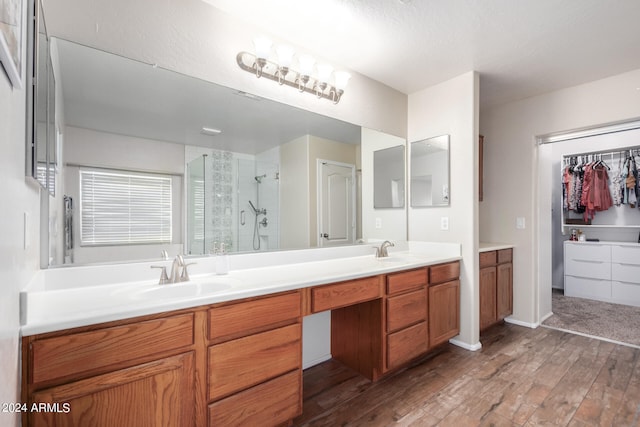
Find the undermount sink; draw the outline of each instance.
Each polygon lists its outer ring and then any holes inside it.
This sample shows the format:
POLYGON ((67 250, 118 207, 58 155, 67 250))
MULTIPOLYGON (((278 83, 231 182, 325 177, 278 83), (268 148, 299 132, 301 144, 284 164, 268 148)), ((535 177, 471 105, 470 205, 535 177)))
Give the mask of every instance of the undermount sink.
POLYGON ((133 295, 137 299, 168 299, 194 297, 205 295, 218 293, 229 289, 233 286, 229 283, 221 281, 210 281, 208 282, 188 282, 164 285, 157 285, 153 287, 138 291, 133 295))

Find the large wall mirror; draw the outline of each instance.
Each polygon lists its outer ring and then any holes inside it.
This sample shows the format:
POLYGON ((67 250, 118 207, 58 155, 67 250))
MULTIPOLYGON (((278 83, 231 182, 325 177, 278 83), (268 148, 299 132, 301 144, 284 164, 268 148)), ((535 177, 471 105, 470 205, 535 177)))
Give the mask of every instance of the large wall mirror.
MULTIPOLYGON (((374 155, 362 146, 362 127, 219 85, 56 37, 56 29, 65 25, 49 17, 48 25, 54 76, 58 92, 55 132, 60 147, 50 153, 57 167, 56 195, 50 198, 49 209, 41 211, 42 242, 48 240, 48 253, 43 255, 43 267, 160 259, 162 250, 172 254, 206 255, 223 242, 228 252, 250 252, 308 248, 336 244, 354 244, 360 239, 367 239, 362 227, 362 193, 372 191, 372 183, 363 183, 362 158, 374 155), (349 204, 323 201, 323 205, 346 207, 329 212, 355 226, 346 239, 326 239, 322 224, 335 224, 321 209, 317 194, 333 194, 344 199, 344 192, 331 192, 320 187, 337 180, 322 179, 318 164, 335 163, 353 172, 340 178, 341 188, 351 191, 349 204)), ((61 19, 67 12, 55 10, 63 3, 44 0, 44 14, 61 19)), ((398 137, 391 137, 389 146, 398 144, 398 137)))
POLYGON ((374 151, 374 208, 378 209, 383 208, 404 208, 405 204, 405 147, 402 145, 374 151))
POLYGON ((450 202, 449 173, 449 135, 444 135, 411 143, 411 207, 449 206, 450 202))
POLYGON ((28 4, 29 17, 28 22, 28 32, 34 36, 28 38, 27 60, 27 117, 26 150, 26 174, 36 180, 43 188, 48 190, 51 195, 55 195, 57 139, 56 123, 56 84, 51 57, 50 41, 48 36, 41 2, 37 0, 30 0, 28 4))

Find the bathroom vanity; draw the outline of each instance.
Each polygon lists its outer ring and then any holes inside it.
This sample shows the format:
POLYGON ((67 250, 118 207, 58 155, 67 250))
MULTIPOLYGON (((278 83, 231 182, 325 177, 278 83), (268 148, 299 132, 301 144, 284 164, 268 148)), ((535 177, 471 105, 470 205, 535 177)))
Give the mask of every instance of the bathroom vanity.
POLYGON ((479 262, 479 325, 481 331, 501 321, 513 313, 513 249, 511 245, 485 243, 480 245, 479 262))
MULTIPOLYGON (((189 426, 226 425, 273 425, 286 424, 302 412, 302 318, 307 315, 331 309, 331 350, 333 357, 375 381, 459 334, 459 256, 419 254, 408 252, 380 260, 368 255, 234 271, 228 276, 192 276, 194 282, 231 283, 220 291, 179 297, 175 293, 168 304, 161 293, 147 293, 149 302, 131 303, 125 289, 132 290, 132 285, 108 285, 108 294, 121 299, 120 307, 109 309, 82 307, 79 315, 56 315, 54 306, 47 323, 45 313, 29 313, 23 328, 23 401, 29 405, 45 403, 55 410, 26 413, 23 420, 26 426, 61 425, 144 425, 154 419, 154 425, 189 426), (115 320, 100 322, 94 320, 110 316, 115 320), (145 315, 131 316, 149 310, 156 310, 145 315)), ((50 302, 55 303, 56 293, 67 292, 68 298, 88 304, 101 289, 84 288, 85 296, 73 295, 78 289, 50 291, 50 302)), ((187 283, 167 286, 167 296, 180 286, 199 286, 187 283)), ((31 297, 33 311, 39 308, 36 294, 48 291, 35 291, 31 297)))

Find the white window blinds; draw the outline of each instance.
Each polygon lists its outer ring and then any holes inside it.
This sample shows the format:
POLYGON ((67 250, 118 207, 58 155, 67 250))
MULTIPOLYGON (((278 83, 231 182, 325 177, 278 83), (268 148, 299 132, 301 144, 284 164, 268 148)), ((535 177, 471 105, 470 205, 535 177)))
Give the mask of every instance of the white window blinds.
POLYGON ((81 244, 87 246, 162 243, 170 243, 172 238, 172 187, 171 177, 151 174, 141 174, 87 170, 80 170, 81 244))

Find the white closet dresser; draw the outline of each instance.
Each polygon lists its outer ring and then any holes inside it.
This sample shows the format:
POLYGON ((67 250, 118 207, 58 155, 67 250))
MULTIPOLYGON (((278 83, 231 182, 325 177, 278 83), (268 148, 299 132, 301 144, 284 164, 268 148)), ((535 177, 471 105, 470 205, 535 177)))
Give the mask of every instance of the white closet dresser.
POLYGON ((578 297, 629 305, 640 306, 640 244, 623 242, 583 242, 565 241, 564 246, 564 281, 564 291, 566 296, 578 297))

